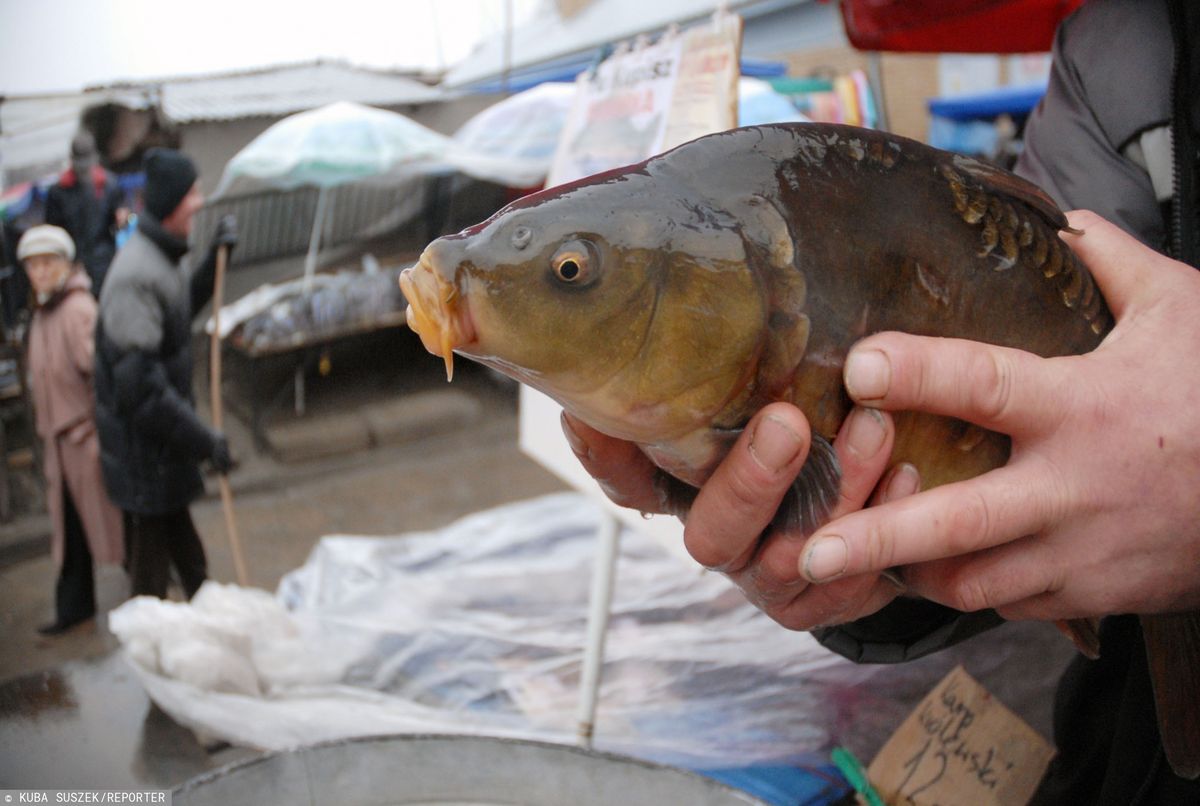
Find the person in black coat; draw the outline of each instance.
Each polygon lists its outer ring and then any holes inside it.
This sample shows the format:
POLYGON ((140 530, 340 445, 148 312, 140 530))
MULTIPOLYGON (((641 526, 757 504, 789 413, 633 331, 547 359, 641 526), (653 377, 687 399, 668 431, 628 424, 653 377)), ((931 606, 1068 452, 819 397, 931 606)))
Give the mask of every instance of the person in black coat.
POLYGON ((170 563, 174 564, 189 599, 206 579, 206 557, 187 508, 204 491, 199 464, 208 461, 217 472, 227 472, 233 465, 226 437, 203 423, 195 412, 192 396, 191 320, 211 297, 217 247, 237 244, 236 221, 230 216, 222 219, 206 258, 194 271, 186 257, 193 218, 204 202, 193 163, 183 154, 169 149, 150 149, 145 158, 144 210, 135 232, 117 254, 101 294, 97 327, 95 387, 103 475, 110 497, 125 513, 127 561, 133 595, 166 596, 170 563))
POLYGON ((71 166, 48 191, 45 212, 45 223, 60 227, 67 231, 76 245, 78 258, 83 264, 91 280, 92 292, 98 297, 116 250, 115 235, 123 225, 127 214, 116 179, 99 165, 97 150, 93 135, 82 129, 73 139, 70 152, 71 166))

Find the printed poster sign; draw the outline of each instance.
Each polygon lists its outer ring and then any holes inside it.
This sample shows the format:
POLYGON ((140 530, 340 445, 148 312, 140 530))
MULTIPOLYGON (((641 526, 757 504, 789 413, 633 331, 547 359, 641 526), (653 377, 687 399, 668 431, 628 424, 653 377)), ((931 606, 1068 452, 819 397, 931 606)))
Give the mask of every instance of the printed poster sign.
POLYGON ((742 24, 740 16, 723 14, 684 33, 669 32, 654 44, 640 44, 619 50, 590 73, 582 74, 577 80, 574 104, 563 130, 547 184, 555 185, 642 160, 698 136, 733 127, 736 123, 737 84, 742 24))

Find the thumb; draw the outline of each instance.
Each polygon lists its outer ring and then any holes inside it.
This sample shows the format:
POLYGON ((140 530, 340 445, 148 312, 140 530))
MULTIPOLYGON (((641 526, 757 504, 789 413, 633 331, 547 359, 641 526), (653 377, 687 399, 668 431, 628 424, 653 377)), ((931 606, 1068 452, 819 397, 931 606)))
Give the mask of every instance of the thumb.
POLYGON ((1129 306, 1154 294, 1157 286, 1171 276, 1162 271, 1173 263, 1175 271, 1189 269, 1152 249, 1104 218, 1089 210, 1077 210, 1066 213, 1070 224, 1078 233, 1064 231, 1059 235, 1092 273, 1110 309, 1119 320, 1129 306))

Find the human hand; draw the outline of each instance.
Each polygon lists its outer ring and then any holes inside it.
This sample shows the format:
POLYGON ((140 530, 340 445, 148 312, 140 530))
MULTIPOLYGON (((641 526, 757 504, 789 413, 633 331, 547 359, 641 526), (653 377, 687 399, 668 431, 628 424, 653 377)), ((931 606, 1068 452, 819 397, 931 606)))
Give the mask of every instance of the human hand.
POLYGON ((221 475, 227 475, 237 465, 232 455, 227 437, 223 434, 217 433, 214 440, 210 461, 214 471, 221 475))
POLYGON ((1004 618, 1067 619, 1118 613, 1153 613, 1200 608, 1200 412, 1193 398, 1200 385, 1200 365, 1195 354, 1200 338, 1200 272, 1152 251, 1092 212, 1070 212, 1070 224, 1084 233, 1062 237, 1092 271, 1118 323, 1095 352, 1046 360, 1024 352, 964 341, 882 333, 863 340, 852 349, 844 371, 848 389, 858 403, 893 410, 919 410, 956 417, 1012 436, 1012 455, 1007 465, 972 479, 851 514, 827 524, 807 541, 799 568, 809 580, 825 582, 902 565, 905 582, 923 596, 962 611, 995 608, 1004 618))
MULTIPOLYGON (((763 534, 804 462, 810 443, 810 429, 799 408, 778 402, 758 412, 686 512, 673 510, 655 481, 659 471, 634 444, 610 438, 564 413, 563 429, 576 456, 614 503, 645 512, 675 514, 685 522, 684 543, 693 557, 703 565, 726 573, 754 604, 787 628, 804 629, 852 620, 877 611, 898 594, 895 585, 873 572, 818 586, 809 585, 800 573, 798 561, 804 535, 776 530, 763 534)), ((843 425, 834 445, 844 475, 834 517, 859 509, 870 497, 876 504, 908 495, 919 489, 919 477, 912 466, 895 467, 882 484, 878 481, 889 460, 894 433, 890 415, 857 408, 843 425)))
POLYGON ((236 216, 228 214, 221 217, 216 228, 213 238, 212 245, 214 249, 221 246, 226 246, 231 250, 238 244, 238 229, 236 216))

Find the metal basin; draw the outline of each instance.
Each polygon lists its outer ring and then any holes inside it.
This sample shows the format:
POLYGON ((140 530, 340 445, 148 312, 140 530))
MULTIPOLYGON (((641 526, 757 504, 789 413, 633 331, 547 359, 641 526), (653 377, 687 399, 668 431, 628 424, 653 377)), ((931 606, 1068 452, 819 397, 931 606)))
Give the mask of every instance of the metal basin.
POLYGON ((752 796, 696 774, 635 759, 553 744, 501 738, 433 735, 408 735, 338 741, 269 755, 206 773, 184 784, 172 794, 174 806, 226 806, 230 804, 341 806, 424 805, 519 806, 660 806, 677 802, 696 806, 743 806, 763 803, 752 796))

